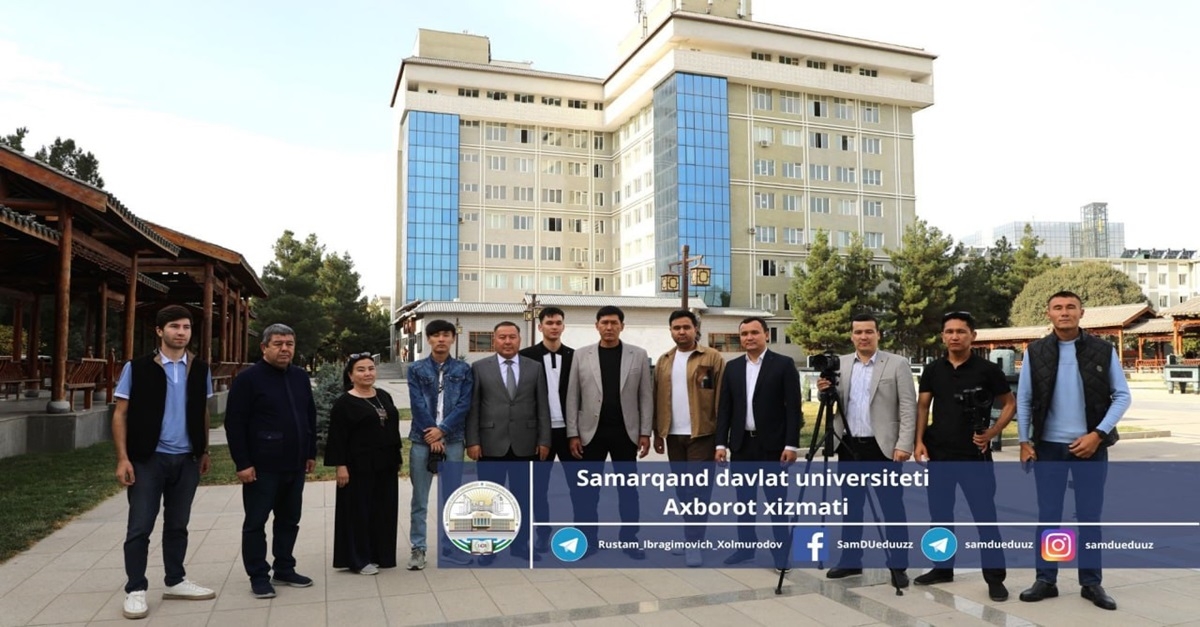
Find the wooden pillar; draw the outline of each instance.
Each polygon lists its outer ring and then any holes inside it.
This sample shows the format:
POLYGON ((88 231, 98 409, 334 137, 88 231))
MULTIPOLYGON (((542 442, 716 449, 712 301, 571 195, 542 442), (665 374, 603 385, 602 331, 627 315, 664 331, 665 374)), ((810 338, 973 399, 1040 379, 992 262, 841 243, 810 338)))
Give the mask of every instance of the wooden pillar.
POLYGON ((250 319, 250 311, 248 303, 243 306, 242 329, 242 344, 240 356, 240 360, 243 364, 248 361, 248 348, 250 341, 249 337, 250 319))
POLYGON ((213 273, 213 264, 209 261, 205 266, 203 293, 203 317, 199 358, 210 363, 212 358, 213 316, 214 280, 213 273))
POLYGON ((131 257, 130 277, 125 300, 125 327, 122 359, 126 361, 132 359, 134 346, 137 296, 138 254, 136 251, 131 257))
POLYGON ((32 302, 30 314, 30 333, 27 341, 30 358, 27 363, 27 376, 32 379, 37 379, 36 389, 40 389, 42 385, 42 376, 40 370, 40 338, 41 334, 40 323, 40 295, 35 294, 32 302))
POLYGON ((244 305, 240 294, 240 290, 235 290, 233 302, 234 309, 233 316, 233 329, 231 335, 233 344, 230 356, 231 361, 242 362, 241 353, 244 342, 245 331, 242 322, 242 314, 244 305))
POLYGON ((219 334, 220 344, 220 361, 224 362, 228 361, 229 355, 230 317, 229 304, 229 289, 227 280, 222 279, 221 284, 221 303, 220 330, 219 334))
POLYGON ((70 410, 66 398, 65 386, 68 345, 72 253, 73 241, 73 218, 71 210, 64 205, 59 208, 59 223, 61 234, 59 245, 59 271, 56 287, 55 312, 55 325, 51 399, 48 409, 49 413, 64 413, 70 410))
POLYGON ((99 322, 98 325, 98 332, 96 340, 97 353, 97 357, 108 358, 107 343, 107 326, 108 322, 107 317, 109 296, 107 283, 102 281, 99 288, 100 307, 98 313, 99 322))
POLYGON ((84 320, 85 328, 82 336, 84 345, 84 357, 96 357, 94 340, 96 327, 95 315, 96 313, 93 304, 94 296, 85 296, 84 301, 84 320))
POLYGON ((12 363, 17 364, 21 363, 22 355, 23 314, 24 304, 21 300, 15 300, 13 307, 12 326, 13 330, 12 345, 12 363))

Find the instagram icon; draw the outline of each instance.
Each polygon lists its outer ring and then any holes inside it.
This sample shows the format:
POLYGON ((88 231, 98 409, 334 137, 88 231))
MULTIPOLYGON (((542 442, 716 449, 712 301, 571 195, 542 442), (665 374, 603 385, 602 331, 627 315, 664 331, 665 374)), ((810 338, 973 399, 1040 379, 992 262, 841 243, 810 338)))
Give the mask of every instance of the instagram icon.
POLYGON ((1077 550, 1077 540, 1075 531, 1070 529, 1050 529, 1042 532, 1041 537, 1041 555, 1043 560, 1050 562, 1065 562, 1075 559, 1077 550))

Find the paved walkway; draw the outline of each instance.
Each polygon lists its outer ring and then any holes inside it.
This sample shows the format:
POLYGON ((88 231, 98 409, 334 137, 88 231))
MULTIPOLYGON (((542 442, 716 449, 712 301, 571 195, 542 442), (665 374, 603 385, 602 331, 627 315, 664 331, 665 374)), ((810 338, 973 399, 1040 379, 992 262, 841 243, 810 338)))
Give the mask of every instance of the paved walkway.
MULTIPOLYGON (((330 569, 335 485, 328 482, 308 484, 297 552, 300 571, 314 578, 315 586, 305 589, 280 588, 277 599, 253 599, 238 555, 242 512, 238 486, 201 487, 194 505, 187 565, 190 579, 218 590, 217 599, 205 601, 161 601, 162 569, 158 535, 152 536, 148 625, 213 625, 260 626, 458 624, 499 625, 781 625, 1050 625, 1055 626, 1200 625, 1200 570, 1106 570, 1105 585, 1121 607, 1116 613, 1099 610, 1080 598, 1072 573, 1065 571, 1060 586, 1062 598, 1031 604, 1018 602, 1016 595, 1034 579, 1030 570, 1010 570, 1008 581, 1012 599, 1001 604, 988 601, 980 572, 959 570, 955 583, 910 589, 900 598, 885 583, 882 571, 869 571, 866 577, 829 582, 820 571, 800 570, 789 573, 782 596, 773 594, 777 574, 765 569, 595 570, 440 570, 433 565, 421 573, 392 569, 370 578, 330 569)), ((121 617, 124 577, 121 552, 127 505, 120 494, 72 522, 26 552, 0 566, 0 625, 85 625, 130 624, 121 617)), ((1138 389, 1128 424, 1156 428, 1168 425, 1177 434, 1169 438, 1123 442, 1113 450, 1113 459, 1200 460, 1200 398, 1138 389)), ((407 554, 407 516, 401 516, 401 554, 407 554)), ((401 504, 409 502, 408 484, 401 480, 401 504)), ((1015 450, 1006 449, 1002 457, 1015 456, 1015 450)))

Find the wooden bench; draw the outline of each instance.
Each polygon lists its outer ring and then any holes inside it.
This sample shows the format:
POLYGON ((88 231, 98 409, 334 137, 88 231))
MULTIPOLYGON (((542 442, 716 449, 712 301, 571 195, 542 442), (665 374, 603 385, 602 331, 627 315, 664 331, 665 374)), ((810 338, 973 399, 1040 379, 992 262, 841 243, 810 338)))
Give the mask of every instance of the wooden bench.
POLYGON ((84 390, 84 409, 91 409, 95 389, 104 377, 107 364, 107 360, 96 358, 84 358, 76 362, 68 362, 65 385, 66 395, 71 411, 74 411, 74 391, 79 390, 84 390))
POLYGON ((223 362, 212 365, 211 374, 214 392, 220 391, 228 389, 234 376, 236 376, 240 364, 236 362, 223 362))
POLYGON ((11 394, 19 395, 25 386, 41 383, 38 379, 29 377, 22 367, 21 363, 13 362, 11 356, 0 356, 0 389, 6 399, 11 394))

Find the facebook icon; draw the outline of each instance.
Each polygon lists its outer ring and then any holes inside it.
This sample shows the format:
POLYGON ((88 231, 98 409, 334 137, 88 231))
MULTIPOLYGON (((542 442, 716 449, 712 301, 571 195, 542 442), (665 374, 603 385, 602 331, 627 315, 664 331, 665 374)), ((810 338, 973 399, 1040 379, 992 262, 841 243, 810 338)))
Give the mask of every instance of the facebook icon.
POLYGON ((798 527, 793 530, 793 539, 792 562, 822 562, 828 560, 828 547, 826 530, 822 527, 798 527))

